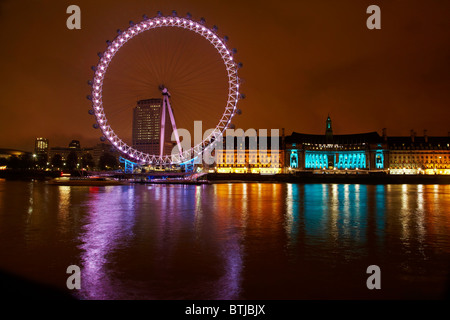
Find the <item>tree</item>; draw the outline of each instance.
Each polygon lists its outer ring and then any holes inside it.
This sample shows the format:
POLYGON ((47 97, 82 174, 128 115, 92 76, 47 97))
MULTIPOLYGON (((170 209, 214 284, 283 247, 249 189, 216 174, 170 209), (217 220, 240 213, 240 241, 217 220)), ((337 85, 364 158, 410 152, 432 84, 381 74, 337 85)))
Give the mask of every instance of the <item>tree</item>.
POLYGON ((78 162, 78 157, 76 152, 72 150, 68 155, 67 158, 66 163, 67 167, 69 170, 73 170, 77 168, 78 162))
POLYGON ((54 167, 52 168, 62 168, 63 166, 63 160, 61 155, 60 154, 56 154, 52 157, 51 161, 51 165, 54 167))
POLYGON ((48 159, 48 155, 46 154, 38 154, 37 157, 37 163, 40 169, 45 169, 47 166, 48 159))
POLYGON ((24 153, 26 154, 22 154, 19 158, 19 163, 20 169, 34 169, 34 162, 31 154, 29 153, 24 153))
POLYGON ((16 170, 20 168, 20 160, 18 156, 12 155, 14 156, 12 156, 8 158, 7 167, 10 169, 16 170))
POLYGON ((82 168, 91 169, 93 169, 95 165, 94 159, 90 153, 87 153, 83 155, 81 159, 81 164, 82 168))
POLYGON ((101 170, 107 170, 116 169, 118 165, 117 161, 114 155, 108 152, 105 152, 100 158, 99 162, 99 166, 101 170))
POLYGON ((33 167, 33 160, 31 154, 25 154, 18 156, 14 155, 8 158, 7 166, 9 169, 18 170, 32 169, 33 167))

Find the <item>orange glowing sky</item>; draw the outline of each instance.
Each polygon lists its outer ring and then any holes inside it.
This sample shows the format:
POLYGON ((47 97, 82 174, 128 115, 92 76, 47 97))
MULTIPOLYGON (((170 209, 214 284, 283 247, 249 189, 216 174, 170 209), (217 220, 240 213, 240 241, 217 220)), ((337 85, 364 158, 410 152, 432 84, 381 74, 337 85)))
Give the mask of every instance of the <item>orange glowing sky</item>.
POLYGON ((235 59, 245 64, 239 75, 243 80, 242 91, 248 97, 239 104, 244 113, 234 122, 237 128, 286 128, 286 132, 323 133, 327 115, 332 116, 335 134, 379 131, 386 126, 388 135, 407 135, 414 128, 420 136, 425 128, 430 135, 446 135, 450 130, 450 41, 449 1, 324 1, 249 1, 245 0, 215 1, 165 1, 159 0, 103 1, 0 1, 0 26, 2 31, 2 47, 0 51, 2 91, 0 110, 0 148, 32 149, 37 136, 48 137, 51 146, 65 146, 73 139, 80 139, 83 147, 99 142, 100 132, 93 129, 94 120, 87 112, 91 105, 85 98, 90 89, 86 83, 92 76, 91 66, 98 62, 97 52, 105 50, 105 41, 114 39, 117 29, 127 28, 129 20, 140 21, 143 14, 154 16, 158 10, 169 15, 173 9, 183 16, 189 11, 197 19, 204 16, 208 26, 218 25, 220 35, 228 35, 230 47, 239 49, 235 59), (373 3, 381 7, 382 30, 367 30, 366 25, 366 8, 373 3), (66 25, 66 7, 74 3, 81 8, 81 30, 67 30, 66 25))

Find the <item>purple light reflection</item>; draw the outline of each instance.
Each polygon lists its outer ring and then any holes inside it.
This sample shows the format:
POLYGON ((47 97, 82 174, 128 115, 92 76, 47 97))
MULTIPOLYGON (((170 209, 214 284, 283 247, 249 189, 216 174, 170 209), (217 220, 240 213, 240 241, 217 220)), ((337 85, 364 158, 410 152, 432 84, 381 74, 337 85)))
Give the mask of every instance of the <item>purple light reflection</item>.
POLYGON ((107 187, 91 194, 87 204, 89 214, 86 218, 85 224, 82 229, 84 231, 79 238, 82 244, 78 247, 82 250, 81 259, 82 263, 81 270, 81 289, 79 293, 82 299, 116 299, 121 291, 121 281, 114 277, 109 266, 114 264, 114 253, 119 249, 119 245, 130 241, 133 237, 134 215, 134 187, 107 187))
POLYGON ((239 299, 241 291, 241 285, 242 279, 241 275, 243 268, 242 250, 239 241, 239 235, 235 234, 225 244, 222 249, 222 255, 224 262, 224 267, 225 273, 217 282, 214 287, 216 288, 216 299, 221 300, 235 300, 239 299))
POLYGON ((147 186, 99 188, 90 194, 86 210, 88 214, 85 218, 80 237, 82 285, 79 295, 81 299, 164 299, 181 298, 220 299, 227 300, 240 298, 242 282, 243 258, 243 232, 248 209, 240 202, 236 202, 237 207, 231 204, 226 193, 216 199, 209 194, 213 189, 206 190, 197 186, 159 186, 147 186), (205 215, 205 210, 211 214, 205 215))

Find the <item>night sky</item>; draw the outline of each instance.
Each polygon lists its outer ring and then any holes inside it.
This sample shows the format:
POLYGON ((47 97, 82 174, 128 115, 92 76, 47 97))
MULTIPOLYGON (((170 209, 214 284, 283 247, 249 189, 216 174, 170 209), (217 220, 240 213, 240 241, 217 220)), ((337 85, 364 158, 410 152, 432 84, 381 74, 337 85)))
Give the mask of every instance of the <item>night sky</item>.
MULTIPOLYGON (((286 132, 324 133, 327 114, 332 117, 335 134, 340 134, 379 131, 386 126, 388 135, 408 135, 412 128, 421 136, 426 128, 429 135, 446 135, 450 130, 450 7, 450 1, 379 1, 324 1, 248 1, 244 0, 214 1, 160 1, 156 0, 104 1, 15 1, 2 0, 0 4, 1 51, 0 148, 13 148, 31 151, 36 137, 48 137, 51 146, 65 146, 73 139, 81 140, 82 146, 90 146, 99 142, 100 131, 92 129, 94 118, 87 113, 91 103, 85 97, 91 91, 86 81, 92 78, 93 73, 90 67, 97 64, 97 54, 106 48, 106 40, 116 37, 116 30, 128 28, 128 21, 140 21, 144 13, 151 17, 159 10, 168 15, 175 9, 183 18, 188 11, 197 19, 204 16, 208 26, 217 25, 221 36, 228 34, 230 47, 239 49, 235 59, 245 64, 238 74, 243 80, 242 91, 248 97, 239 104, 243 113, 234 124, 239 128, 286 128, 286 132), (371 3, 381 7, 381 30, 369 30, 366 26, 366 9, 371 3), (66 29, 66 9, 71 3, 81 7, 81 30, 66 29)), ((137 59, 136 63, 145 63, 145 59, 137 59)))

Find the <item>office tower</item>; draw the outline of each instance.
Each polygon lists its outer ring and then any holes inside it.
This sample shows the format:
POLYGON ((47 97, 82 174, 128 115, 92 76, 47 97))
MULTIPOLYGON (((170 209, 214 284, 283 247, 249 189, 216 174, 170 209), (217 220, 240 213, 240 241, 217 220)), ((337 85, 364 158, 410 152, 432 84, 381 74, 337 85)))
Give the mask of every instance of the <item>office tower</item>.
POLYGON ((42 138, 36 138, 35 143, 34 153, 37 155, 48 155, 49 147, 49 143, 48 139, 42 138))
MULTIPOLYGON (((153 155, 160 155, 160 150, 161 120, 162 114, 162 107, 163 99, 147 99, 138 101, 133 113, 132 146, 138 150, 153 155)), ((164 155, 170 155, 175 144, 171 140, 171 135, 173 131, 168 114, 166 110, 165 120, 164 145, 164 155)))

